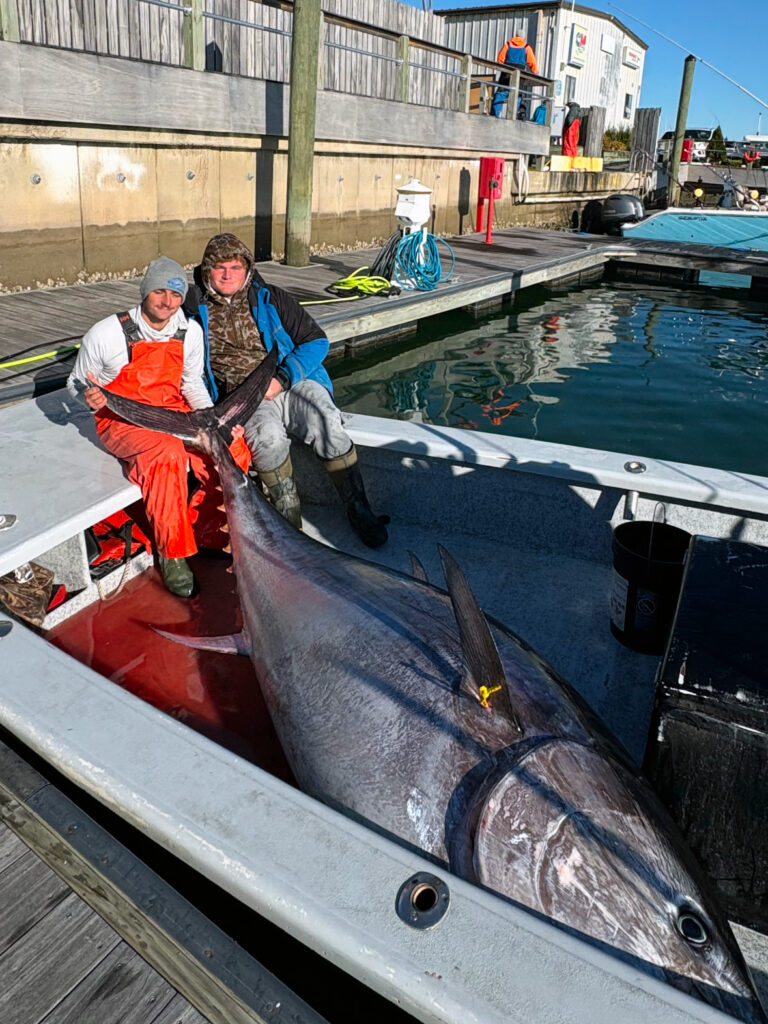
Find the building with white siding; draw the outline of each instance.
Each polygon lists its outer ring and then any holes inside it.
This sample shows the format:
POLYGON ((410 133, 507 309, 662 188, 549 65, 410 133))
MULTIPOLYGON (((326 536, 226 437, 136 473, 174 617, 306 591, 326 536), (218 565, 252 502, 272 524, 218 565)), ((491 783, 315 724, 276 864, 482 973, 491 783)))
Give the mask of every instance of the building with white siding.
MULTIPOLYGON (((435 13, 446 20, 445 45, 493 61, 503 43, 514 35, 524 36, 536 53, 539 74, 556 81, 556 110, 561 110, 568 100, 573 99, 583 107, 596 106, 606 107, 606 127, 631 128, 639 102, 647 44, 612 15, 581 4, 558 0, 550 3, 524 3, 444 10, 435 13)), ((553 120, 553 134, 559 134, 555 128, 559 119, 553 120)))

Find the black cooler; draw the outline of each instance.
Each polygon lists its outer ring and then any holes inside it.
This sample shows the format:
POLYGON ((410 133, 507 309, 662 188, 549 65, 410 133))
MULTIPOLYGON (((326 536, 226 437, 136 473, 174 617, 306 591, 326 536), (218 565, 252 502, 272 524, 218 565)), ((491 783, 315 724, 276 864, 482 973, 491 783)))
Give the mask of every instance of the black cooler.
POLYGON ((739 542, 695 537, 692 543, 670 641, 659 675, 654 716, 646 756, 645 771, 713 882, 730 917, 759 930, 768 931, 768 548, 739 542))

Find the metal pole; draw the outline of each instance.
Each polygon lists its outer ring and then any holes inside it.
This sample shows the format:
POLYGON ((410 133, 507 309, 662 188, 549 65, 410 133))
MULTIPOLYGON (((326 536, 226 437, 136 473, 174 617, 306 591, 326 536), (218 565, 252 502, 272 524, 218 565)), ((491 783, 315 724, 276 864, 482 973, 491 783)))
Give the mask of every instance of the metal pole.
POLYGON ((309 265, 310 248, 317 89, 321 20, 321 0, 295 0, 293 10, 293 26, 291 56, 290 111, 288 154, 285 260, 287 265, 299 267, 309 265))
POLYGON ((669 166, 669 174, 668 195, 669 205, 674 206, 678 205, 680 197, 680 186, 678 182, 683 142, 692 87, 695 65, 697 58, 689 54, 685 59, 675 131, 674 141, 671 160, 669 166))

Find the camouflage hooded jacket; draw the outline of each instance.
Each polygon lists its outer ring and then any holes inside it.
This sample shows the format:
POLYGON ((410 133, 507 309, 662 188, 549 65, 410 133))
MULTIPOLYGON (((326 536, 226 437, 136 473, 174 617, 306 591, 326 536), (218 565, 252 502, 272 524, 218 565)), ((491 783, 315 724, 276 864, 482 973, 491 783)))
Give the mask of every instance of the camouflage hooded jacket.
POLYGON ((217 389, 214 378, 231 390, 244 380, 273 346, 278 346, 279 359, 276 374, 286 390, 302 379, 312 379, 323 385, 332 394, 330 378, 322 364, 328 350, 328 341, 324 332, 295 299, 282 289, 266 284, 254 268, 254 258, 246 245, 231 233, 213 236, 206 247, 201 264, 194 270, 194 280, 184 304, 184 311, 202 325, 206 343, 206 374, 208 387, 215 401, 217 389), (243 260, 249 271, 245 286, 227 302, 210 287, 210 270, 216 263, 236 258, 243 260))

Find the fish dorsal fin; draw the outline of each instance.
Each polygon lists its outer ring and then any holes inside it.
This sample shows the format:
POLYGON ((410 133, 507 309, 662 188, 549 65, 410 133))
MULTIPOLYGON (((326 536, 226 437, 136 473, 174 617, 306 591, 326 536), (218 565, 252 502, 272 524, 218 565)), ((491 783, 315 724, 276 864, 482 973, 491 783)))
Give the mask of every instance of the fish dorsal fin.
POLYGON ((413 552, 409 550, 408 553, 410 557, 411 565, 411 573, 414 578, 422 582, 428 582, 428 578, 425 570, 420 560, 413 552))
POLYGON ((480 700, 484 692, 491 707, 503 708, 520 733, 521 728, 511 703, 508 685, 500 657, 486 618, 461 570, 453 558, 442 546, 438 545, 448 591, 458 626, 465 663, 469 675, 468 688, 473 697, 480 700))

